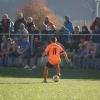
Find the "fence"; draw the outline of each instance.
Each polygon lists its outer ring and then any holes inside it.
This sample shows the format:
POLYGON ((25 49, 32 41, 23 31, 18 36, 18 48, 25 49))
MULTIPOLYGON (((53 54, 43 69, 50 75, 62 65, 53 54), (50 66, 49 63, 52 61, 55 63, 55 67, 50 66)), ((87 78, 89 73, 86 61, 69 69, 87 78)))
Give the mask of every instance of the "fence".
MULTIPOLYGON (((11 33, 7 34, 0 34, 0 38, 4 35, 8 37, 8 38, 12 38, 13 40, 14 41, 19 42, 22 37, 27 37, 27 39, 29 42, 30 46, 30 50, 31 54, 25 54, 25 56, 21 56, 16 53, 15 52, 11 54, 7 54, 7 56, 5 52, 4 53, 3 51, 4 55, 2 55, 2 49, 0 52, 1 52, 0 55, 0 66, 18 66, 16 67, 20 66, 29 65, 31 66, 35 64, 36 65, 37 65, 41 55, 43 52, 43 50, 50 40, 50 39, 52 36, 56 36, 58 38, 59 42, 60 42, 65 46, 66 46, 68 42, 71 42, 74 38, 74 42, 78 41, 77 42, 77 46, 78 46, 80 37, 83 36, 88 37, 92 39, 96 42, 97 42, 98 52, 97 56, 93 57, 90 56, 86 57, 82 57, 75 59, 73 59, 73 55, 76 55, 77 53, 73 51, 68 48, 65 47, 67 51, 72 60, 73 67, 78 68, 100 68, 100 50, 99 46, 100 42, 100 34, 31 34, 27 35, 21 34, 9 34, 11 33), (40 43, 39 48, 36 48, 37 44, 34 43, 37 41, 38 38, 40 43), (37 53, 39 52, 40 54, 37 53), (35 55, 34 53, 35 51, 35 55), (23 60, 24 58, 24 62, 23 60)), ((16 50, 15 50, 16 52, 18 51, 16 50)), ((2 43, 1 41, 0 44, 2 43)))

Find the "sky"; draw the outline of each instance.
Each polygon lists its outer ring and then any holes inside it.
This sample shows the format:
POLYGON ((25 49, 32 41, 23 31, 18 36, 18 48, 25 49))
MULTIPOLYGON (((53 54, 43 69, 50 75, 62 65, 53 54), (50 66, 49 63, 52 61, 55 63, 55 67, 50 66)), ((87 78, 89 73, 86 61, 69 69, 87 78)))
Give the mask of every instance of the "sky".
MULTIPOLYGON (((90 20, 94 18, 96 13, 95 14, 96 8, 95 10, 96 6, 95 0, 48 0, 48 5, 50 9, 52 9, 55 13, 57 15, 61 17, 65 16, 63 15, 67 15, 69 16, 74 20, 90 20)), ((25 2, 25 0, 0 0, 0 15, 1 17, 3 12, 8 13, 11 18, 13 17, 13 18, 15 17, 16 9, 18 8, 22 8, 24 6, 25 2)), ((99 8, 100 10, 100 7, 99 8)))

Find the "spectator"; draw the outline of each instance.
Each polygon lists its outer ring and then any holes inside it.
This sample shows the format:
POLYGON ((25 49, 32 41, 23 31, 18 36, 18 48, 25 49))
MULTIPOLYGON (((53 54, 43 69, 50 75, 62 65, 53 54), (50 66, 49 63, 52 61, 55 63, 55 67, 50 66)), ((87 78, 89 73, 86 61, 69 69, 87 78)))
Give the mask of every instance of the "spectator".
POLYGON ((89 43, 89 53, 90 57, 95 58, 97 48, 96 43, 95 43, 90 39, 88 43, 89 43))
POLYGON ((85 38, 83 37, 81 37, 80 40, 79 49, 78 53, 74 56, 74 60, 78 59, 79 60, 80 59, 87 58, 89 54, 89 45, 85 38))
POLYGON ((91 32, 96 32, 94 31, 98 28, 100 31, 100 17, 96 17, 96 18, 90 27, 90 29, 93 31, 91 32))
POLYGON ((43 23, 47 32, 51 34, 54 33, 55 29, 55 25, 49 20, 49 17, 45 17, 45 19, 43 23))
POLYGON ((89 41, 89 40, 91 36, 90 34, 91 34, 89 31, 87 26, 82 26, 82 33, 81 31, 82 37, 83 37, 87 40, 85 41, 89 41), (84 34, 88 34, 89 35, 84 35, 84 34))
POLYGON ((17 12, 17 19, 15 20, 14 27, 14 32, 17 33, 20 27, 21 22, 22 23, 26 26, 26 21, 24 17, 23 18, 23 13, 19 12, 18 14, 17 12))
POLYGON ((27 37, 27 41, 29 41, 29 34, 26 28, 25 29, 25 25, 22 23, 21 22, 18 32, 18 33, 20 36, 21 34, 20 39, 23 37, 27 37))
POLYGON ((55 34, 55 30, 56 30, 55 26, 50 20, 48 16, 46 16, 44 22, 43 23, 45 27, 45 34, 49 34, 47 37, 44 38, 46 38, 49 43, 50 41, 51 36, 52 37, 50 34, 55 34))
POLYGON ((7 66, 8 56, 8 47, 9 45, 7 40, 5 36, 2 37, 1 48, 1 56, 2 64, 3 66, 7 66))
MULTIPOLYGON (((0 33, 2 33, 2 26, 0 21, 0 33)), ((0 41, 0 43, 1 43, 1 42, 0 41)))
POLYGON ((70 21, 68 16, 65 16, 64 19, 65 19, 64 23, 64 27, 67 32, 69 33, 73 33, 74 31, 73 26, 71 21, 70 21))
POLYGON ((38 38, 39 41, 40 39, 40 32, 38 28, 36 27, 34 31, 35 36, 34 34, 34 41, 36 37, 37 38, 38 38))
MULTIPOLYGON (((9 40, 9 57, 11 61, 10 65, 12 65, 12 66, 17 66, 18 64, 16 64, 16 62, 18 59, 17 59, 18 58, 18 53, 17 50, 18 50, 18 46, 17 43, 13 39, 9 38, 8 40, 9 40), (16 65, 15 65, 16 64, 16 65)), ((9 61, 10 62, 10 61, 9 61)))
POLYGON ((33 18, 32 17, 28 17, 27 21, 26 28, 30 34, 34 33, 34 32, 36 28, 35 23, 34 25, 33 18))
POLYGON ((80 40, 79 49, 80 51, 84 49, 85 52, 89 53, 89 46, 88 42, 85 37, 81 37, 80 40))
MULTIPOLYGON (((2 34, 1 36, 2 32, 2 29, 1 22, 0 20, 0 43, 1 45, 2 38, 2 34)), ((0 46, 0 47, 1 47, 2 46, 0 46)))
POLYGON ((30 53, 31 55, 30 47, 30 43, 28 42, 26 37, 22 37, 18 48, 18 52, 20 61, 20 65, 22 66, 26 66, 23 68, 30 68, 30 53), (25 61, 26 59, 26 63, 25 61))
POLYGON ((98 34, 100 34, 100 17, 96 17, 96 18, 91 27, 90 27, 92 31, 93 34, 97 34, 96 36, 93 36, 93 40, 97 43, 100 44, 100 36, 98 34))
POLYGON ((63 35, 61 34, 66 34, 66 31, 63 25, 60 30, 58 31, 62 33, 59 34, 63 35))
POLYGON ((33 54, 34 60, 34 66, 33 64, 32 68, 37 68, 39 59, 42 55, 42 45, 40 40, 38 39, 40 38, 35 38, 34 41, 34 47, 33 52, 34 50, 33 54))
POLYGON ((30 37, 29 35, 29 37, 30 43, 32 38, 33 40, 35 37, 38 38, 36 37, 40 38, 39 34, 39 30, 35 25, 33 21, 33 18, 32 17, 28 17, 27 22, 26 29, 28 30, 29 34, 35 34, 34 37, 33 39, 31 35, 30 37))
POLYGON ((75 40, 71 38, 66 44, 65 48, 70 52, 77 52, 78 48, 78 46, 75 40))
POLYGON ((80 39, 79 50, 73 57, 73 62, 76 67, 81 67, 79 68, 83 67, 87 67, 88 65, 86 60, 88 59, 89 53, 89 45, 88 41, 86 41, 84 37, 81 37, 80 39))
POLYGON ((68 40, 68 36, 66 31, 64 27, 60 27, 62 28, 59 30, 59 39, 60 43, 64 46, 66 46, 66 44, 68 40))
POLYGON ((4 14, 2 18, 1 25, 2 34, 3 33, 10 33, 14 32, 14 25, 10 18, 9 19, 8 14, 4 14))
POLYGON ((74 29, 74 34, 76 35, 72 36, 74 40, 75 40, 78 45, 80 41, 80 26, 75 26, 74 29), (78 34, 79 34, 79 35, 78 36, 78 34))
MULTIPOLYGON (((96 58, 99 58, 100 60, 100 45, 98 45, 96 51, 96 58)), ((99 66, 100 66, 100 65, 99 64, 99 66)))
POLYGON ((98 45, 97 48, 96 52, 96 56, 95 59, 96 57, 95 63, 95 67, 100 69, 100 45, 98 45))
POLYGON ((74 34, 80 34, 80 26, 75 26, 74 29, 74 34))

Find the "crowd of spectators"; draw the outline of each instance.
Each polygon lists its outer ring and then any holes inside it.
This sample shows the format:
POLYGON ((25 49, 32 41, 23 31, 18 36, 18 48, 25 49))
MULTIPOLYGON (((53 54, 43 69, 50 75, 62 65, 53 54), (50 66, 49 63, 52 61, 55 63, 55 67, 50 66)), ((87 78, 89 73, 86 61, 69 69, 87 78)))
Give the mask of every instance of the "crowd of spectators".
POLYGON ((14 22, 9 18, 8 14, 4 14, 2 17, 2 19, 0 22, 0 66, 14 66, 19 65, 25 68, 29 68, 31 65, 31 68, 36 68, 38 65, 38 60, 41 56, 46 45, 50 42, 50 38, 53 36, 56 36, 61 44, 63 45, 66 50, 70 55, 73 62, 74 66, 81 66, 85 67, 85 65, 90 66, 90 62, 91 63, 95 62, 95 64, 91 64, 91 66, 96 66, 96 67, 100 65, 100 35, 97 34, 100 34, 100 17, 96 17, 95 21, 91 24, 90 29, 86 25, 82 26, 82 29, 80 29, 80 26, 76 26, 74 27, 69 17, 67 16, 64 17, 64 23, 62 27, 58 30, 56 30, 56 26, 50 20, 48 16, 45 17, 44 20, 43 24, 44 28, 42 31, 39 30, 37 26, 36 26, 32 17, 27 17, 29 18, 25 19, 22 12, 18 13, 17 12, 16 18, 14 22), (40 35, 42 34, 47 34, 45 35, 40 35), (95 59, 96 59, 98 60, 95 61, 95 59))

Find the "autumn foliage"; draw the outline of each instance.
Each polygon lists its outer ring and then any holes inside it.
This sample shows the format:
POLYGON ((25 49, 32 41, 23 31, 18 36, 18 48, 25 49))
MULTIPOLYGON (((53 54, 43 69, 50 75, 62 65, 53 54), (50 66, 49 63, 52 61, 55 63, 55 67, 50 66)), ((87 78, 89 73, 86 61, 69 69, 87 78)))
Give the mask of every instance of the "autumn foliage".
POLYGON ((30 0, 32 1, 28 1, 23 8, 24 15, 26 18, 32 16, 33 18, 34 23, 41 29, 42 27, 43 29, 43 23, 45 16, 49 16, 49 19, 52 20, 50 21, 54 23, 57 28, 58 28, 62 25, 61 21, 60 21, 58 16, 56 16, 54 12, 48 8, 48 4, 46 0, 30 0))

